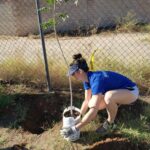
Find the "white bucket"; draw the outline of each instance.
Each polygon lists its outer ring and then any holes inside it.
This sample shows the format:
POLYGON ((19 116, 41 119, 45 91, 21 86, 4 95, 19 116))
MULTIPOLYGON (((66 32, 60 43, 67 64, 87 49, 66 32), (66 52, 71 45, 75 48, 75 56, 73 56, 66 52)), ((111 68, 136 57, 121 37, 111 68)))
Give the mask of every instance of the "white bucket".
POLYGON ((66 108, 63 113, 63 128, 68 128, 73 126, 77 123, 76 120, 79 119, 77 118, 81 116, 77 116, 76 118, 72 117, 65 117, 64 114, 69 111, 74 110, 78 112, 79 112, 80 115, 80 109, 77 108, 73 106, 70 106, 66 108))

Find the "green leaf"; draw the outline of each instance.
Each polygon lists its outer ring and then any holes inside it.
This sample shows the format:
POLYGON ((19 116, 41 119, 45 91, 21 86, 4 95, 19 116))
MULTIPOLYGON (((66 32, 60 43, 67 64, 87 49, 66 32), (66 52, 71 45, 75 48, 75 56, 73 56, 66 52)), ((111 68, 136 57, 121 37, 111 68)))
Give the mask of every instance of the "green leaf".
POLYGON ((69 17, 67 13, 61 13, 60 15, 59 13, 59 18, 60 18, 64 21, 66 21, 67 17, 68 19, 69 17))
POLYGON ((49 5, 53 5, 54 4, 56 0, 45 0, 49 5))
POLYGON ((52 19, 50 19, 46 22, 42 23, 42 28, 45 30, 49 28, 54 26, 55 24, 56 26, 56 21, 55 20, 51 18, 52 19))
POLYGON ((39 9, 39 11, 43 12, 47 12, 51 9, 48 7, 43 7, 39 9))

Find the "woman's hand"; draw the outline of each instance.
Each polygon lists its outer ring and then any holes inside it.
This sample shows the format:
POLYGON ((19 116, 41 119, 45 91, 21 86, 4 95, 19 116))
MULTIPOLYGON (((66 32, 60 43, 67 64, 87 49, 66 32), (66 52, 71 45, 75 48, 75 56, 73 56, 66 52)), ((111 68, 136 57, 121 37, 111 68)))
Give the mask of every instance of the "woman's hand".
POLYGON ((73 126, 69 128, 64 128, 60 130, 60 133, 64 138, 65 139, 69 141, 75 141, 79 139, 80 137, 80 130, 78 129, 74 126, 73 126))
POLYGON ((89 101, 91 101, 89 107, 90 108, 88 112, 86 113, 82 119, 82 121, 77 124, 76 127, 80 129, 81 128, 87 124, 95 118, 99 109, 99 107, 102 96, 101 94, 97 95, 93 95, 91 100, 89 101))

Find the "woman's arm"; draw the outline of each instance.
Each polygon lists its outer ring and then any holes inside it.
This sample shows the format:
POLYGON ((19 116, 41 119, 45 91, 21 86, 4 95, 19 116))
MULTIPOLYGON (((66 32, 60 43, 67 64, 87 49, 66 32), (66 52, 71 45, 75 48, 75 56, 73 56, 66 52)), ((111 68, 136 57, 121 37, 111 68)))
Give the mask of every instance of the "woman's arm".
POLYGON ((82 104, 81 109, 81 115, 84 115, 86 112, 88 108, 88 106, 89 100, 90 100, 92 95, 91 94, 91 89, 87 89, 89 90, 85 90, 85 99, 82 104))
POLYGON ((79 129, 86 125, 87 124, 95 118, 97 114, 99 107, 100 102, 102 98, 102 94, 97 94, 99 95, 93 95, 91 100, 90 101, 90 107, 89 105, 90 108, 88 112, 86 113, 81 122, 76 125, 76 128, 79 129))

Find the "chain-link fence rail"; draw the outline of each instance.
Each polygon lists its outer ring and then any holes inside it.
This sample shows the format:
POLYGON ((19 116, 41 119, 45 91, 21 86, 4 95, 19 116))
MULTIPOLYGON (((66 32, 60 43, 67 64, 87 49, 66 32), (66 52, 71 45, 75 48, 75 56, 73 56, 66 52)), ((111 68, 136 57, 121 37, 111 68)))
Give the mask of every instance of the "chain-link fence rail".
MULTIPOLYGON (((94 56, 94 60, 93 64, 95 70, 113 70, 124 74, 138 83, 140 88, 145 94, 149 94, 150 80, 150 8, 150 1, 148 0, 117 1, 113 0, 79 0, 77 6, 71 0, 67 2, 59 1, 61 2, 56 7, 56 13, 66 13, 69 17, 63 22, 61 20, 57 26, 57 31, 59 36, 59 40, 67 61, 70 63, 72 59, 72 54, 81 53, 90 65, 90 60, 92 53, 94 56)), ((38 30, 38 23, 37 19, 35 1, 31 0, 1 0, 0 3, 0 79, 3 81, 7 81, 15 83, 23 83, 29 85, 33 84, 39 87, 45 85, 46 85, 46 79, 44 67, 43 54, 41 48, 41 43, 38 30)), ((45 31, 45 41, 51 81, 51 87, 58 90, 69 89, 68 80, 66 76, 67 67, 63 58, 59 47, 53 33, 53 29, 51 28, 45 31)), ((43 22, 47 21, 52 15, 52 9, 48 12, 41 12, 43 22)), ((42 0, 40 2, 42 7, 48 5, 42 0)), ((81 86, 76 86, 76 81, 73 82, 74 89, 81 86)))

